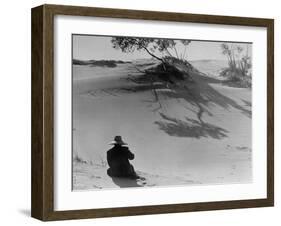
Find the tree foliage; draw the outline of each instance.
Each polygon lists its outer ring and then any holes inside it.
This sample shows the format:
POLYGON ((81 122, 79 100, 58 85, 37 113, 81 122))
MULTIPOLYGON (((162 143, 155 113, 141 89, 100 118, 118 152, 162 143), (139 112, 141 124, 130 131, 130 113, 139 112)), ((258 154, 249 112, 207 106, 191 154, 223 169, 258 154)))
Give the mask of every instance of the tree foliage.
POLYGON ((242 76, 246 76, 249 75, 248 72, 251 67, 251 59, 248 54, 248 51, 245 52, 247 53, 243 53, 244 49, 242 46, 235 44, 229 44, 223 43, 221 46, 222 49, 222 53, 227 56, 229 68, 233 69, 231 70, 239 71, 242 76))
POLYGON ((235 44, 231 44, 223 43, 222 45, 221 43, 222 54, 226 55, 227 56, 228 64, 228 68, 224 69, 221 74, 224 76, 229 78, 233 80, 246 81, 250 84, 251 82, 251 69, 252 65, 251 62, 251 58, 248 54, 248 47, 247 45, 245 50, 241 45, 235 44))
POLYGON ((192 41, 188 40, 181 40, 177 41, 170 39, 166 39, 146 38, 124 37, 114 37, 111 41, 114 49, 119 49, 123 52, 131 52, 143 50, 147 52, 149 55, 162 62, 165 63, 164 56, 167 55, 171 57, 174 57, 173 53, 174 54, 175 54, 177 58, 180 58, 178 51, 176 47, 178 43, 180 43, 185 46, 184 54, 182 54, 182 58, 183 57, 185 56, 186 48, 190 43, 192 41), (161 54, 161 56, 158 55, 161 54))

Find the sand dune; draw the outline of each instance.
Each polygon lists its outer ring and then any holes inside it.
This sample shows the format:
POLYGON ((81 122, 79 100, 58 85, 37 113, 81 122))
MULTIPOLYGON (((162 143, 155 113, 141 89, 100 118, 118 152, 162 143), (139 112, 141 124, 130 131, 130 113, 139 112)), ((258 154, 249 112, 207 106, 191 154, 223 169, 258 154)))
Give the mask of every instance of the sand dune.
MULTIPOLYGON (((133 82, 142 74, 131 64, 122 64, 114 68, 94 67, 73 65, 73 152, 87 163, 74 162, 73 167, 74 171, 73 186, 74 190, 149 186, 161 186, 201 184, 250 183, 252 178, 251 161, 251 89, 224 86, 214 73, 220 66, 212 62, 197 62, 197 68, 205 68, 204 72, 199 74, 195 72, 191 73, 194 82, 182 82, 176 85, 167 86, 164 82, 144 83, 133 82), (121 135, 137 157, 132 162, 136 170, 146 177, 146 181, 131 181, 119 179, 114 180, 106 175, 106 151, 110 148, 108 144, 115 135, 121 135)), ((145 62, 137 61, 138 67, 142 69, 151 66, 145 62)))

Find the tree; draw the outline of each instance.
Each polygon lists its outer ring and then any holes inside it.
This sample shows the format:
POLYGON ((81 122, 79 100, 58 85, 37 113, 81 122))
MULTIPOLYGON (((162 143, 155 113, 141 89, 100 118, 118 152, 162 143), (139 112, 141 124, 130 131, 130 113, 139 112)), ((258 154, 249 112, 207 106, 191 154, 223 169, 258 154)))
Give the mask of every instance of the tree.
POLYGON ((222 54, 226 55, 227 56, 228 64, 228 68, 225 68, 221 73, 222 76, 227 77, 231 80, 236 81, 244 82, 247 86, 251 86, 251 58, 248 54, 248 44, 246 51, 241 45, 235 44, 231 44, 223 43, 222 45, 221 43, 222 54))
POLYGON ((157 49, 159 47, 157 42, 156 39, 150 38, 140 38, 122 37, 113 37, 111 41, 113 45, 113 48, 117 49, 121 49, 122 52, 133 52, 136 50, 144 50, 150 55, 156 59, 164 63, 163 59, 160 57, 156 56, 153 52, 153 50, 157 49))
MULTIPOLYGON (((119 49, 123 52, 131 52, 143 50, 146 51, 149 55, 158 60, 162 62, 164 67, 165 67, 166 61, 165 62, 165 57, 159 57, 156 52, 164 54, 166 54, 171 57, 174 57, 171 51, 175 52, 176 57, 180 60, 178 51, 176 47, 177 43, 177 41, 170 39, 165 39, 145 38, 123 37, 114 37, 111 41, 113 45, 113 48, 118 49, 119 49)), ((184 54, 182 54, 182 60, 185 55, 187 45, 192 41, 189 40, 180 40, 179 42, 183 44, 185 47, 184 54)))
POLYGON ((228 44, 224 43, 221 45, 222 51, 222 53, 227 56, 228 60, 229 67, 232 71, 236 71, 238 73, 243 76, 246 76, 248 72, 248 71, 251 67, 250 57, 248 55, 248 49, 246 53, 246 54, 243 55, 243 53, 244 49, 239 45, 235 44, 228 44))
POLYGON ((184 50, 183 54, 181 58, 183 59, 181 60, 185 59, 187 46, 191 43, 191 40, 180 40, 180 41, 184 46, 184 50))

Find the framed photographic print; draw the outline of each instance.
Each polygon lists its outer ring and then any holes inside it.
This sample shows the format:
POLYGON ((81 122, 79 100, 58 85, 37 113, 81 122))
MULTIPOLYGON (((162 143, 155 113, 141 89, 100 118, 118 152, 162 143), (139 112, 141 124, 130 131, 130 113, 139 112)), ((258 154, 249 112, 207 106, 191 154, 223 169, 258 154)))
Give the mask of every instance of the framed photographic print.
POLYGON ((59 220, 197 211, 273 206, 274 202, 274 124, 273 86, 274 70, 274 21, 270 19, 204 15, 52 5, 43 5, 32 9, 32 217, 43 220, 59 220))

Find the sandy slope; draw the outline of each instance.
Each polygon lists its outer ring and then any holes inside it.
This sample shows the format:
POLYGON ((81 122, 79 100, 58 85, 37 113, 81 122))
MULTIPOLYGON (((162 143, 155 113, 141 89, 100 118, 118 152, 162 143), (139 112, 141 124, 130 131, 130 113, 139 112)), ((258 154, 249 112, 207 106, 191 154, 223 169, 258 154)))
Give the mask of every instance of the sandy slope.
MULTIPOLYGON (((74 171, 73 188, 80 190, 86 189, 124 187, 129 186, 162 186, 186 184, 202 184, 247 183, 251 182, 251 90, 242 88, 235 88, 224 86, 216 79, 210 76, 213 72, 207 75, 201 74, 192 74, 194 83, 183 83, 176 86, 168 87, 164 84, 154 84, 159 101, 157 101, 150 84, 137 84, 127 78, 136 78, 141 74, 130 64, 124 64, 114 68, 109 68, 82 66, 74 65, 73 100, 73 141, 74 153, 89 163, 74 162, 74 171), (147 179, 145 185, 143 181, 113 180, 106 175, 106 151, 110 148, 108 144, 115 135, 121 135, 137 157, 132 162, 136 170, 140 171, 147 179)), ((205 68, 212 67, 203 62, 205 68)))
POLYGON ((228 65, 228 62, 223 60, 197 60, 189 62, 201 72, 206 74, 207 75, 212 76, 218 78, 219 78, 219 74, 224 67, 225 69, 228 65))

